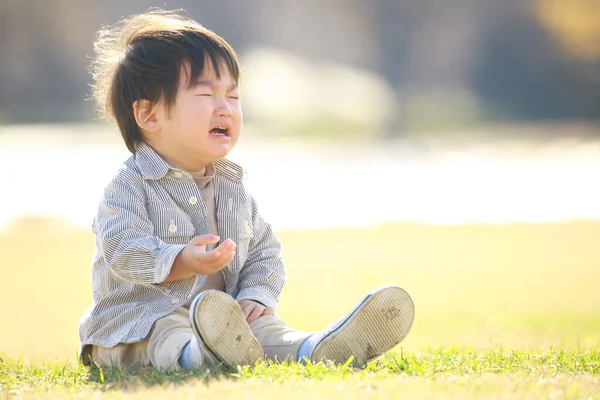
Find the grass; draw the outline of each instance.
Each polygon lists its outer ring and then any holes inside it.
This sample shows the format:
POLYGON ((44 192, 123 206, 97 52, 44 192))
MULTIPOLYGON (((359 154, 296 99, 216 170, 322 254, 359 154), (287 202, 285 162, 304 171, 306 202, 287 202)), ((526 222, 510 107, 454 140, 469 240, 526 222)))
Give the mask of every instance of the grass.
MULTIPOLYGON (((544 396, 559 393, 566 398, 594 398, 600 385, 600 352, 553 349, 542 351, 514 351, 498 347, 483 351, 449 348, 427 348, 420 352, 411 354, 392 352, 360 369, 354 369, 350 365, 316 364, 301 365, 297 363, 259 363, 252 367, 243 367, 234 372, 210 371, 195 371, 164 374, 149 368, 136 371, 126 371, 116 368, 103 370, 87 368, 75 363, 51 364, 32 366, 10 360, 0 363, 0 392, 16 395, 31 395, 53 393, 53 397, 68 398, 94 394, 94 397, 110 397, 115 394, 130 393, 137 398, 147 397, 148 392, 158 396, 171 392, 193 391, 197 395, 205 395, 216 390, 222 396, 232 397, 238 394, 238 386, 262 390, 269 394, 293 388, 313 390, 318 387, 325 391, 359 390, 359 392, 382 392, 378 394, 391 394, 400 389, 405 392, 415 394, 456 391, 462 395, 475 395, 482 390, 485 395, 503 391, 519 396, 519 384, 544 396)), ((302 391, 291 397, 304 397, 302 391)))
POLYGON ((596 288, 600 278, 600 254, 597 250, 600 223, 588 222, 494 226, 479 225, 448 227, 396 224, 367 228, 280 232, 290 283, 285 289, 280 304, 279 316, 295 328, 317 331, 349 310, 365 292, 381 284, 398 283, 410 292, 418 309, 413 329, 401 346, 360 371, 349 366, 282 364, 261 364, 229 374, 221 371, 164 374, 151 370, 133 371, 88 369, 74 362, 78 344, 77 322, 90 300, 89 264, 93 250, 93 238, 89 232, 55 221, 33 219, 20 221, 11 231, 0 232, 0 300, 3 304, 0 319, 0 398, 102 398, 126 397, 148 399, 174 397, 232 398, 313 397, 317 400, 332 397, 355 398, 600 398, 600 291, 596 288))

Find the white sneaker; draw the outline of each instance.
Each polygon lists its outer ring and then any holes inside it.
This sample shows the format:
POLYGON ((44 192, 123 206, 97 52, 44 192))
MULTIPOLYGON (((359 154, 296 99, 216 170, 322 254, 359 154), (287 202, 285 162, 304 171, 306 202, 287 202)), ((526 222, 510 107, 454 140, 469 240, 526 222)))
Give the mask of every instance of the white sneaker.
POLYGON ((330 360, 336 363, 344 363, 353 355, 355 366, 363 366, 369 361, 380 356, 394 347, 404 339, 410 330, 414 319, 414 304, 406 291, 397 286, 390 285, 381 287, 366 295, 352 311, 328 328, 311 336, 301 345, 297 355, 300 362, 305 358, 315 362, 330 360))
POLYGON ((237 366, 252 365, 264 357, 263 349, 252 333, 246 321, 239 305, 233 298, 223 292, 215 290, 209 290, 199 294, 193 301, 190 307, 190 322, 196 338, 228 368, 232 369, 237 366))

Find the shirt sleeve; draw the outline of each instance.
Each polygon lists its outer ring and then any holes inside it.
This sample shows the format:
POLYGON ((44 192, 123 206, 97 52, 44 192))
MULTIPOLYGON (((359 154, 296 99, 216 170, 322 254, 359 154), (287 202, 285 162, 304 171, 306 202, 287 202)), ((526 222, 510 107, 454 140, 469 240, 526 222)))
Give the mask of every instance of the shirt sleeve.
POLYGON ((154 227, 146 208, 146 196, 142 188, 120 179, 115 178, 105 190, 94 224, 97 247, 106 264, 115 276, 131 283, 144 284, 161 283, 167 278, 176 257, 185 247, 185 245, 168 244, 153 235, 154 227))
POLYGON ((251 197, 252 217, 254 234, 249 244, 248 258, 241 269, 238 284, 240 290, 236 300, 255 300, 266 306, 276 308, 283 287, 287 282, 281 250, 281 244, 273 232, 271 226, 262 217, 259 213, 255 199, 251 197))

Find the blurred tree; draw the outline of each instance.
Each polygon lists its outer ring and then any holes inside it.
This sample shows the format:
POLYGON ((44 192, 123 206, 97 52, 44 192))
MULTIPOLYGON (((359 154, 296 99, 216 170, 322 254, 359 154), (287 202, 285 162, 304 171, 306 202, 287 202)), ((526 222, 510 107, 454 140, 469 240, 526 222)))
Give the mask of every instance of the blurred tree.
POLYGON ((87 105, 83 101, 87 93, 85 69, 88 61, 85 54, 76 43, 81 38, 76 34, 82 27, 82 20, 78 17, 83 11, 80 3, 75 4, 68 0, 60 0, 36 2, 28 7, 25 1, 14 0, 2 0, 0 8, 0 117, 15 122, 58 122, 88 118, 92 115, 84 111, 87 105))
POLYGON ((600 47, 598 19, 600 4, 597 0, 465 0, 447 3, 428 0, 356 0, 256 1, 226 0, 216 2, 205 0, 170 0, 166 3, 153 0, 95 0, 80 2, 69 0, 0 0, 0 121, 19 122, 75 121, 92 119, 92 105, 86 101, 90 79, 87 70, 95 32, 103 25, 112 24, 124 16, 143 11, 152 6, 187 9, 190 15, 225 37, 242 55, 249 49, 262 46, 289 51, 309 60, 325 60, 375 72, 383 76, 397 92, 400 104, 395 105, 397 119, 390 122, 390 131, 405 129, 411 98, 427 98, 432 93, 441 93, 432 113, 455 113, 454 105, 444 100, 462 92, 484 103, 487 117, 493 119, 600 118, 600 47))
MULTIPOLYGON (((487 102, 489 118, 506 120, 517 119, 577 118, 600 118, 600 81, 597 74, 586 73, 589 64, 565 56, 554 37, 538 24, 533 14, 529 9, 507 8, 494 22, 490 24, 482 42, 482 56, 473 67, 472 82, 477 94, 487 102)), ((599 62, 595 61, 595 66, 600 67, 599 62)))
POLYGON ((600 1, 596 0, 573 0, 569 1, 561 0, 536 0, 535 5, 535 13, 538 20, 557 37, 564 51, 575 57, 590 60, 600 58, 600 1))

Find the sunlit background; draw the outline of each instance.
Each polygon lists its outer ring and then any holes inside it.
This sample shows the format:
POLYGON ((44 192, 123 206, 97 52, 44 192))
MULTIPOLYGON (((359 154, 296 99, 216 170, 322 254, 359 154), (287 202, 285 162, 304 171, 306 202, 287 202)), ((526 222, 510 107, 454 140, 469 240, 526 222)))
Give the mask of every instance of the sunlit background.
POLYGON ((600 185, 600 2, 593 0, 463 0, 459 2, 435 2, 419 0, 235 1, 0 0, 0 352, 30 360, 73 359, 78 346, 77 321, 91 300, 90 262, 94 246, 90 225, 105 184, 129 155, 115 126, 97 119, 90 96, 88 67, 96 30, 154 6, 169 9, 184 8, 193 18, 224 37, 241 54, 244 136, 230 157, 248 170, 247 182, 283 242, 290 280, 281 301, 280 316, 300 329, 318 329, 345 312, 365 292, 382 283, 399 283, 413 295, 418 310, 414 329, 403 346, 414 350, 426 346, 600 346, 600 248, 600 185))

